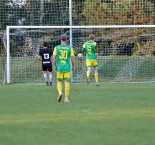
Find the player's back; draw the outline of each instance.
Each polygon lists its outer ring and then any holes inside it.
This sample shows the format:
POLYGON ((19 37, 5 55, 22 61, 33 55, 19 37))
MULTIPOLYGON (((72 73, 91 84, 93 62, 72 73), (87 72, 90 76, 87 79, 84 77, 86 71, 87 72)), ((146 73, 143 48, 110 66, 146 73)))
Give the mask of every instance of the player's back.
POLYGON ((83 46, 82 51, 85 51, 86 53, 86 58, 89 59, 96 59, 96 49, 95 51, 96 42, 95 42, 91 40, 87 41, 86 41, 83 46))
POLYGON ((72 49, 69 45, 65 44, 61 44, 61 45, 56 46, 57 61, 57 71, 60 72, 70 72, 70 63, 71 49, 72 49))
POLYGON ((39 54, 42 58, 42 63, 51 63, 52 50, 48 48, 44 48, 40 50, 39 54))

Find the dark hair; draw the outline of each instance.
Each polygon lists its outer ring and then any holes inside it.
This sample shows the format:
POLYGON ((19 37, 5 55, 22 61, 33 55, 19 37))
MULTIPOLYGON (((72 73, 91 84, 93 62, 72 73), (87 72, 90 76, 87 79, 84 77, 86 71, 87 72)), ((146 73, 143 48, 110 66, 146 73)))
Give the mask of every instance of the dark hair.
POLYGON ((48 47, 48 46, 47 42, 44 42, 44 45, 43 43, 44 47, 48 47))
POLYGON ((61 35, 60 40, 64 41, 68 40, 67 39, 66 35, 61 35))

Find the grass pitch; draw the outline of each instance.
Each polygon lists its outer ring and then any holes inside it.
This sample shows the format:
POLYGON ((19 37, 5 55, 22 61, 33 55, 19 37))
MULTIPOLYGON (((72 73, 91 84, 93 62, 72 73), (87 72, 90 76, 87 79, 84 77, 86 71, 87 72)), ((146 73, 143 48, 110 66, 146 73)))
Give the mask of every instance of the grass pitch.
POLYGON ((155 144, 155 140, 154 136, 155 132, 155 83, 147 83, 143 84, 102 84, 99 88, 92 84, 88 85, 83 84, 81 85, 72 84, 71 89, 70 97, 71 103, 57 103, 57 92, 55 84, 51 87, 40 85, 0 85, 0 145, 151 145, 155 144))

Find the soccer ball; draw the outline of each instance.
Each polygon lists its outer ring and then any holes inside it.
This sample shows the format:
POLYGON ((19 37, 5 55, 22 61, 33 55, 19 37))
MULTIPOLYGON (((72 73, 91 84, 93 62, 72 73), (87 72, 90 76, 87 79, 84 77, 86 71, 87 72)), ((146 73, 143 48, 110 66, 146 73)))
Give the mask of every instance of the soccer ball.
POLYGON ((82 52, 81 54, 80 52, 78 55, 78 58, 82 58, 83 56, 82 52))

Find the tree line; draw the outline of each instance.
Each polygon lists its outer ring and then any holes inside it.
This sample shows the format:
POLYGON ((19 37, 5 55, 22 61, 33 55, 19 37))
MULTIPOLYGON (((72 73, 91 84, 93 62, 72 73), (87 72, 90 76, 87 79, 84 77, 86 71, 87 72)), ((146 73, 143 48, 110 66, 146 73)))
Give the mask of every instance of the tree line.
MULTIPOLYGON (((155 0, 72 0, 73 24, 76 25, 98 25, 127 24, 155 24, 155 0)), ((22 4, 20 0, 0 0, 0 30, 4 30, 7 25, 68 25, 69 5, 69 1, 63 0, 56 0, 58 1, 52 0, 26 0, 22 4)))
MULTIPOLYGON (((111 25, 118 24, 124 25, 129 24, 133 25, 140 24, 155 24, 155 0, 72 0, 72 13, 73 25, 111 25)), ((8 25, 64 25, 69 25, 69 1, 65 0, 24 0, 23 2, 20 0, 0 0, 0 39, 1 37, 0 44, 0 50, 4 49, 4 36, 7 24, 8 25)))

